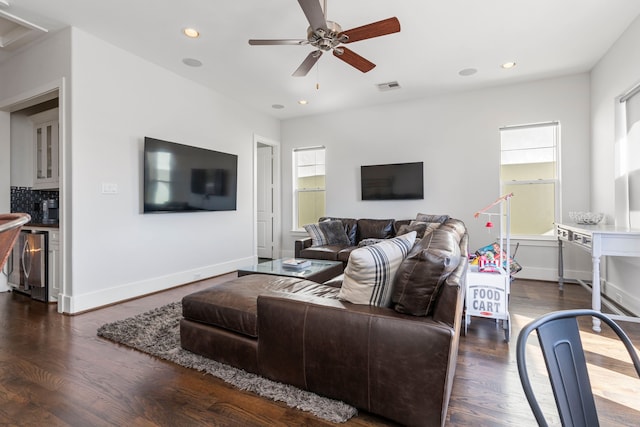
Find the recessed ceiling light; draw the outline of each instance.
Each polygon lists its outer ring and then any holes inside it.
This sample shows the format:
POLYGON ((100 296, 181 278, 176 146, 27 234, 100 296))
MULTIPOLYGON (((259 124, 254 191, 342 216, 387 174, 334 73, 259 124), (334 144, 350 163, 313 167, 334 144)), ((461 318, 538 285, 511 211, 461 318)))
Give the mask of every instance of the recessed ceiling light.
POLYGON ((192 28, 185 28, 183 31, 184 34, 188 37, 192 38, 196 38, 200 35, 198 31, 192 28))
POLYGON ((516 66, 516 62, 506 62, 500 65, 504 69, 510 69, 515 67, 516 66))
POLYGON ((474 68, 465 68, 467 69, 463 69, 457 73, 461 76, 470 76, 476 73, 477 73, 478 70, 474 68))
POLYGON ((186 65, 192 67, 198 67, 202 66, 202 62, 196 59, 192 58, 185 58, 181 61, 186 65))
POLYGON ((309 101, 302 99, 297 102, 301 105, 306 105, 309 103, 307 102, 309 101))
POLYGON ((285 108, 284 105, 278 104, 273 104, 271 107, 274 109, 283 109, 285 108))

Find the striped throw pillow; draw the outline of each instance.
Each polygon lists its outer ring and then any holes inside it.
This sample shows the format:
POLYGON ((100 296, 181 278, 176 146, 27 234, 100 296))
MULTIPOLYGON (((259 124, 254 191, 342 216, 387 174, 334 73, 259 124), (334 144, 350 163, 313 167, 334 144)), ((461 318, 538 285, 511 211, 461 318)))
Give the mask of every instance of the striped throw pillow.
POLYGON ((311 247, 319 246, 327 245, 327 241, 323 232, 319 226, 316 222, 315 224, 308 224, 303 226, 311 238, 312 242, 311 247))
POLYGON ((364 304, 385 307, 389 307, 391 302, 391 296, 393 292, 392 286, 395 275, 402 262, 407 256, 413 245, 416 237, 416 231, 411 232, 394 238, 383 240, 376 244, 359 248, 352 251, 347 265, 344 272, 344 280, 338 297, 353 304, 364 304))

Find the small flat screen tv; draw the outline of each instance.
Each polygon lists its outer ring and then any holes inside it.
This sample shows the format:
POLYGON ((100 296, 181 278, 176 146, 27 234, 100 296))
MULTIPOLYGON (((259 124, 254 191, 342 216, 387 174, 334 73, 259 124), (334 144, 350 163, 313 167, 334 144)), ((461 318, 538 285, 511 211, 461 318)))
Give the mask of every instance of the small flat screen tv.
POLYGON ((237 196, 237 155, 231 154, 145 137, 144 145, 143 213, 166 212, 214 211, 223 211, 236 210, 237 196))
POLYGON ((361 188, 362 200, 401 200, 424 199, 423 170, 423 162, 415 162, 411 163, 389 164, 361 166, 361 188))

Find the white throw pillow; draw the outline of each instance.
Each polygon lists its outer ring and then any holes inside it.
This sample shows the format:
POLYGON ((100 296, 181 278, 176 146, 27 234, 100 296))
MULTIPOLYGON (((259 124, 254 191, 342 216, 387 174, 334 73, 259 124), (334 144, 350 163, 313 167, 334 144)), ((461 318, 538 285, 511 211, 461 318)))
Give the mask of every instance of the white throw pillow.
POLYGON ((339 294, 339 298, 355 304, 364 304, 385 307, 390 306, 393 280, 398 268, 413 246, 416 236, 416 231, 411 232, 394 238, 384 240, 378 243, 353 250, 350 255, 344 274, 344 280, 339 294))

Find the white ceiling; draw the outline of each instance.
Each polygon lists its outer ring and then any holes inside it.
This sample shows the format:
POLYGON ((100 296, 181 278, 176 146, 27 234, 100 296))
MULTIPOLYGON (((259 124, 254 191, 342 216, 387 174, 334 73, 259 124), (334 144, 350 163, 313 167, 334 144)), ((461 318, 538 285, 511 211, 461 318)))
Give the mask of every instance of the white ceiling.
MULTIPOLYGON (((401 23, 402 32, 349 44, 349 48, 378 65, 366 75, 326 53, 306 77, 290 77, 312 48, 308 46, 248 46, 248 38, 306 38, 307 22, 297 0, 108 0, 9 0, 9 7, 0 4, 0 9, 54 32, 66 26, 73 26, 277 118, 289 118, 471 89, 583 72, 591 69, 640 12, 640 0, 328 0, 327 18, 348 29, 395 16, 401 23), (193 41, 182 35, 181 29, 192 26, 200 31, 201 37, 193 41), (376 84, 397 81, 402 89, 380 92, 376 84), (204 64, 197 68, 184 65, 183 58, 195 58, 204 64), (467 68, 477 68, 476 74, 462 78, 457 72, 467 68), (518 62, 514 69, 504 70, 499 65, 507 61, 518 62), (308 99, 308 105, 298 105, 298 99, 308 99), (272 108, 273 103, 286 107, 278 110, 272 108)), ((0 62, 8 58, 16 51, 0 50, 0 62)))

